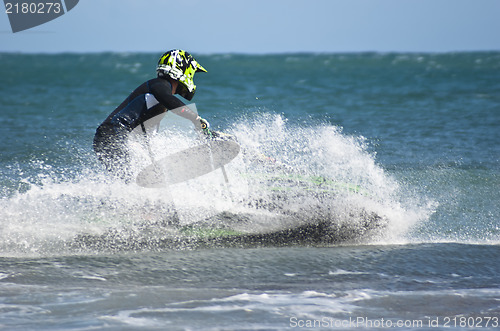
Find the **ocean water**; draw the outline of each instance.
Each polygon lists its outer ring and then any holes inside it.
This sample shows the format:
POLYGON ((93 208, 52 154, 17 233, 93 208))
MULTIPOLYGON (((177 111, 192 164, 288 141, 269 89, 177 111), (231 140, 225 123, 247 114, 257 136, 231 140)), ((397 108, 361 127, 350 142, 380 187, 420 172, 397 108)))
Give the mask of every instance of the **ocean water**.
MULTIPOLYGON (((92 141, 96 127, 137 85, 153 76, 158 54, 72 54, 38 55, 0 53, 0 242, 0 330, 275 330, 298 329, 500 329, 500 52, 434 54, 310 54, 306 53, 273 55, 201 54, 196 57, 209 73, 196 75, 197 93, 194 99, 199 114, 210 121, 213 128, 236 136, 243 152, 227 166, 228 184, 219 171, 164 189, 148 189, 115 181, 108 176, 93 154, 92 141), (168 227, 174 208, 179 225, 188 227, 210 218, 227 227, 242 222, 255 240, 229 242, 217 239, 217 232, 197 237, 168 227), (336 224, 338 237, 309 241, 295 237, 265 237, 268 232, 312 223, 336 224), (303 178, 321 178, 327 181, 319 187, 283 176, 282 168, 298 173, 303 178), (278 181, 261 180, 261 164, 249 161, 252 155, 266 158, 265 175, 278 181)), ((156 154, 198 142, 188 131, 177 132, 178 119, 166 116, 163 129, 151 142, 156 154)), ((139 159, 146 159, 140 144, 131 144, 139 159)))

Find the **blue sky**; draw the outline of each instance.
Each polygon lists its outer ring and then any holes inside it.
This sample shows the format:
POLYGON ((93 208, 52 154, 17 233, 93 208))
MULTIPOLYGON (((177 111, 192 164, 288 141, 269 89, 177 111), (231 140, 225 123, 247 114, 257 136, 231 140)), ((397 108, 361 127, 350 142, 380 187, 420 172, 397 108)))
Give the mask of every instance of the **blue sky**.
POLYGON ((0 14, 0 51, 19 52, 97 52, 104 51, 127 52, 160 52, 174 48, 183 48, 193 53, 228 53, 327 52, 356 52, 365 51, 388 52, 435 52, 500 50, 500 0, 246 0, 175 0, 81 0, 75 8, 61 17, 32 29, 12 34, 7 15, 4 11, 0 14))

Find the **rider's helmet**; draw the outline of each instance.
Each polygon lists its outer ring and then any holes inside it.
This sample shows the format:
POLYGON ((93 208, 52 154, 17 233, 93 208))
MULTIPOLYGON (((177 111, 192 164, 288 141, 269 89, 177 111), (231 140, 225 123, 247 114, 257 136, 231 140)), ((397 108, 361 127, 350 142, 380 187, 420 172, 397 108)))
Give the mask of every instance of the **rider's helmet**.
POLYGON ((179 84, 176 93, 188 100, 193 98, 196 88, 193 79, 195 72, 207 72, 189 53, 183 50, 174 49, 164 53, 158 61, 157 72, 158 77, 166 78, 169 77, 179 82, 179 84))

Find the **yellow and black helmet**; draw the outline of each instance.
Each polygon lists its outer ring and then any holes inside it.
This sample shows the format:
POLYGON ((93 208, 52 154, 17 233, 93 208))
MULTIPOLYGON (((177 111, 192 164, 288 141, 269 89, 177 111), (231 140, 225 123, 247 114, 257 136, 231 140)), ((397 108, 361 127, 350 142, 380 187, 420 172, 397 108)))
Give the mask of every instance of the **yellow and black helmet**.
POLYGON ((176 80, 180 83, 176 92, 177 93, 188 100, 192 99, 196 90, 196 86, 193 79, 196 72, 207 72, 189 53, 183 50, 174 49, 164 53, 158 61, 157 72, 158 77, 166 78, 169 77, 176 80))

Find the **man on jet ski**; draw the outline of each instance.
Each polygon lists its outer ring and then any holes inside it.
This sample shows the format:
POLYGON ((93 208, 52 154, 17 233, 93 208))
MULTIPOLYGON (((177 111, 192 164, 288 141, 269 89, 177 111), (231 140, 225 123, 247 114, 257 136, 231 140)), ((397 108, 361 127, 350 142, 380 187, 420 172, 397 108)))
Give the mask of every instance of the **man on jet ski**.
POLYGON ((169 110, 193 122, 195 127, 209 134, 209 123, 199 116, 174 95, 177 94, 188 100, 192 99, 197 89, 193 79, 196 72, 207 72, 187 51, 175 49, 164 53, 158 61, 157 70, 157 78, 146 81, 135 89, 103 122, 96 130, 93 145, 94 150, 100 162, 114 175, 125 180, 130 180, 130 157, 127 146, 127 135, 137 127, 141 126, 145 133, 144 122, 156 116, 169 110))

